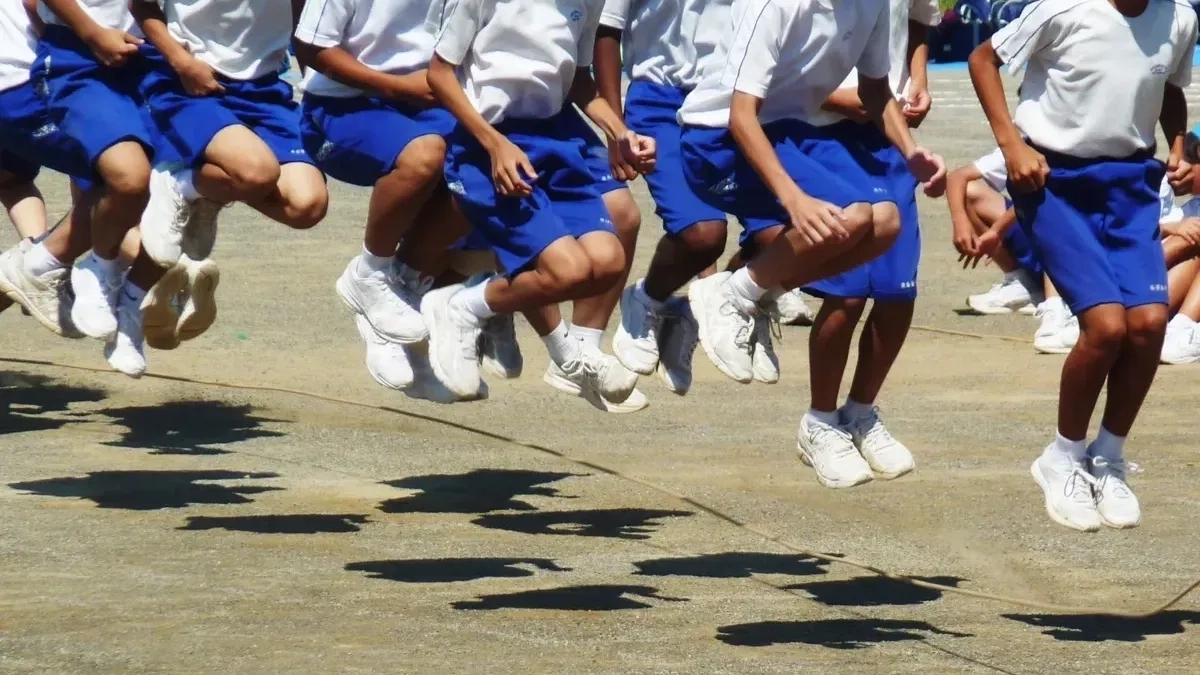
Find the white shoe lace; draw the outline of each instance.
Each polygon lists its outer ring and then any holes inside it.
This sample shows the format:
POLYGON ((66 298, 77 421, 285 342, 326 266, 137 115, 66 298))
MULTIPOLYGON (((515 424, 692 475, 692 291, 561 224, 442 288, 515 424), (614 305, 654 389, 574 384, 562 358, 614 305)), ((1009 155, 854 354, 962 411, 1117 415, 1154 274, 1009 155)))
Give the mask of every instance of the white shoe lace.
POLYGON ((809 434, 814 446, 825 448, 835 448, 830 454, 833 459, 839 460, 858 455, 858 451, 850 441, 849 434, 834 426, 822 423, 809 424, 809 434))
POLYGON ((752 353, 754 330, 754 321, 753 317, 741 311, 730 298, 723 296, 721 304, 718 309, 719 316, 727 317, 734 326, 733 339, 735 346, 747 353, 752 353))
POLYGON ((656 342, 661 331, 663 323, 666 317, 665 312, 656 309, 638 297, 636 293, 633 295, 636 306, 637 312, 640 317, 640 325, 643 335, 635 335, 634 338, 652 340, 656 342))
POLYGON ((1109 486, 1110 477, 1116 482, 1111 486, 1111 490, 1119 497, 1125 497, 1132 494, 1126 483, 1127 474, 1142 473, 1142 468, 1137 463, 1120 460, 1113 460, 1102 457, 1092 457, 1088 460, 1094 468, 1098 470, 1101 474, 1098 478, 1093 476, 1097 501, 1103 498, 1106 490, 1109 486))

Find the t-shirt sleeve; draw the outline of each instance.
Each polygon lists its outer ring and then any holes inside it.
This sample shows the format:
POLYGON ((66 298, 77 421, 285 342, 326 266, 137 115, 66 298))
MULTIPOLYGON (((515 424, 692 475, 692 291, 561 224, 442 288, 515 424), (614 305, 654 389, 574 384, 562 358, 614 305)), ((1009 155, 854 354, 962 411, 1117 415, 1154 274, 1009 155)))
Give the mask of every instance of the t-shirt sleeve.
POLYGON ((773 0, 751 0, 735 29, 734 39, 728 57, 727 66, 722 78, 722 84, 732 89, 761 99, 765 97, 771 83, 790 21, 780 2, 773 0))
POLYGON ((977 160, 974 165, 981 175, 982 179, 994 190, 1001 192, 1006 189, 1007 181, 1007 167, 1005 159, 1001 150, 998 148, 977 160))
POLYGON ((889 75, 891 62, 890 38, 891 12, 890 3, 881 3, 881 12, 874 25, 866 47, 856 65, 856 70, 860 76, 871 79, 886 79, 889 75))
POLYGON ((1168 78, 1168 82, 1181 88, 1191 85, 1193 64, 1193 57, 1197 40, 1197 14, 1189 9, 1181 11, 1177 9, 1177 16, 1182 15, 1183 26, 1181 43, 1178 50, 1177 61, 1168 78))
POLYGON ((1160 185, 1159 198, 1160 196, 1160 223, 1168 223, 1177 222, 1183 219, 1184 215, 1182 210, 1175 205, 1174 192, 1168 179, 1165 175, 1160 185))
POLYGON ((618 30, 625 30, 627 25, 632 0, 606 0, 604 4, 601 16, 600 25, 618 30))
POLYGON ((302 42, 321 48, 337 47, 342 43, 344 30, 353 15, 352 3, 345 0, 311 0, 306 2, 295 32, 295 37, 302 42))
POLYGON ((576 66, 580 68, 590 67, 593 63, 596 38, 598 29, 601 24, 602 10, 598 7, 589 12, 585 19, 576 61, 576 66))
POLYGON ((921 25, 934 27, 939 25, 941 21, 941 14, 937 0, 912 0, 909 11, 909 20, 921 24, 921 25))
POLYGON ((1182 205, 1181 210, 1183 217, 1200 217, 1200 197, 1193 197, 1182 205))
MULTIPOLYGON (((441 20, 436 32, 434 51, 442 60, 454 65, 461 65, 466 58, 473 42, 483 24, 482 17, 485 3, 489 0, 445 0, 441 20)), ((436 2, 430 14, 436 9, 436 2)))
POLYGON ((1033 55, 1039 52, 1053 42, 1062 26, 1061 16, 1073 7, 1080 4, 1081 0, 1039 0, 1026 7, 1019 17, 996 32, 991 38, 991 44, 996 54, 1006 65, 1010 75, 1016 75, 1023 69, 1033 55))

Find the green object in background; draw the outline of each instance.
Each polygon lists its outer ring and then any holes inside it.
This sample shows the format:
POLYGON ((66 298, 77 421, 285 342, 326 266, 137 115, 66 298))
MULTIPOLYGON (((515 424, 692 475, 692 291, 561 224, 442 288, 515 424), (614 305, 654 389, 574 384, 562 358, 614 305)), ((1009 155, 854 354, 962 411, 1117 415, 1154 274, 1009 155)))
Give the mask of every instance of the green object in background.
POLYGON ((943 12, 947 10, 951 9, 957 4, 959 0, 938 0, 939 9, 943 12))
POLYGON ((243 341, 247 340, 247 335, 242 331, 237 331, 234 336, 236 340, 243 341))

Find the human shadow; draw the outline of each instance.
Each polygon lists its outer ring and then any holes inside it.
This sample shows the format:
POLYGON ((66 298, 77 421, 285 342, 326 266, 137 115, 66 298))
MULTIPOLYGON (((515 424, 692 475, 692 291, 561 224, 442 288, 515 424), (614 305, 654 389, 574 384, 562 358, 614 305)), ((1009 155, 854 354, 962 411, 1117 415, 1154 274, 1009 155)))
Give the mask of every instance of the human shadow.
MULTIPOLYGON (((787 590, 802 590, 817 602, 830 606, 853 606, 857 607, 918 605, 941 599, 943 591, 925 588, 879 576, 861 576, 849 579, 800 583, 787 586, 787 590)), ((912 577, 917 580, 956 588, 964 579, 952 576, 932 576, 928 577, 912 577)))
POLYGON ((550 484, 571 477, 588 475, 570 473, 499 469, 478 469, 462 474, 438 474, 417 476, 382 482, 393 487, 420 491, 414 495, 384 501, 378 508, 385 513, 442 513, 481 514, 502 510, 533 511, 536 507, 516 498, 522 496, 537 496, 570 499, 575 497, 562 495, 550 484))
POLYGON ((181 508, 197 504, 241 504, 253 502, 246 496, 283 489, 278 487, 245 485, 224 485, 220 482, 269 479, 279 477, 274 473, 251 473, 220 470, 190 471, 147 470, 143 471, 95 471, 81 477, 62 477, 10 483, 10 488, 36 495, 79 499, 93 501, 98 507, 131 510, 153 510, 171 508, 181 508))
POLYGON ((445 583, 462 582, 488 578, 516 578, 534 576, 537 571, 560 572, 570 571, 570 568, 560 566, 550 559, 540 558, 442 558, 436 559, 382 560, 356 562, 348 564, 343 568, 347 571, 365 572, 371 579, 382 579, 406 583, 445 583))
POLYGON ((205 400, 170 401, 152 406, 136 406, 98 411, 116 424, 126 428, 119 439, 103 443, 108 446, 151 450, 151 455, 218 455, 230 452, 214 446, 236 443, 258 438, 281 437, 282 433, 264 428, 262 424, 283 421, 256 416, 252 406, 205 400))
POLYGON ((686 602, 686 598, 676 598, 659 595, 658 589, 648 586, 624 585, 581 585, 504 594, 478 596, 477 600, 453 602, 452 607, 459 610, 538 609, 573 611, 611 611, 649 608, 653 606, 636 598, 673 602, 686 602))
POLYGON ((1200 612, 1184 610, 1169 610, 1149 617, 1135 619, 1095 614, 1071 615, 1036 614, 1004 614, 1004 618, 1024 623, 1042 630, 1042 634, 1061 641, 1092 642, 1112 641, 1123 642, 1143 642, 1150 636, 1163 636, 1184 634, 1187 625, 1200 626, 1200 612))
POLYGON ((780 644, 806 644, 844 650, 860 649, 886 642, 911 641, 923 641, 932 636, 938 636, 958 638, 972 636, 970 634, 940 629, 925 621, 862 618, 858 619, 831 619, 811 621, 771 621, 723 626, 718 629, 717 639, 729 645, 759 647, 780 644))
POLYGON ((801 576, 826 574, 826 561, 796 554, 774 554, 751 552, 723 552, 696 556, 653 559, 633 563, 636 569, 635 575, 646 576, 684 576, 710 578, 746 578, 756 574, 775 574, 801 576))
POLYGON ((70 423, 72 419, 55 417, 53 413, 67 412, 75 403, 94 403, 107 399, 107 393, 102 389, 61 383, 47 376, 9 371, 0 371, 0 435, 57 429, 70 423))
POLYGON ((370 522, 368 515, 346 514, 288 514, 284 515, 270 515, 215 517, 201 516, 189 517, 187 525, 175 529, 181 530, 196 531, 220 529, 230 531, 264 534, 309 534, 332 533, 352 533, 361 531, 360 525, 370 522))
POLYGON ((511 514, 490 514, 474 519, 472 523, 486 528, 541 535, 570 535, 588 537, 601 537, 631 540, 645 540, 661 525, 660 521, 666 518, 687 517, 695 514, 686 511, 622 508, 561 511, 551 511, 511 514))

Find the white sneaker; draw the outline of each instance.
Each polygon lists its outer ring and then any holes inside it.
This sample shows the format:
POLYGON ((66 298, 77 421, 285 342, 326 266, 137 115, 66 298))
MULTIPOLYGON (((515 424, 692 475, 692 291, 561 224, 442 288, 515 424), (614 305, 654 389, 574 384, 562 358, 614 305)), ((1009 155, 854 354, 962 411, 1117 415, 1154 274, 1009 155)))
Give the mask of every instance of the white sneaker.
POLYGON ((1030 292, 1021 281, 1019 276, 1014 273, 1006 275, 1002 282, 996 284, 987 292, 980 294, 968 296, 967 305, 976 313, 986 315, 1008 314, 1018 311, 1030 314, 1033 310, 1033 303, 1034 299, 1030 292))
POLYGON ((698 326, 687 299, 680 297, 669 300, 666 305, 667 315, 659 335, 659 350, 660 358, 657 370, 658 376, 671 392, 683 396, 689 391, 693 380, 692 367, 694 354, 698 341, 698 326))
POLYGON ((124 282, 121 273, 110 276, 96 263, 94 255, 88 255, 71 269, 70 281, 75 297, 70 314, 72 324, 87 337, 108 341, 116 335, 118 328, 118 319, 116 314, 118 297, 124 282))
POLYGON ((1048 460, 1043 453, 1031 464, 1031 474, 1044 493, 1047 513, 1056 523, 1072 529, 1091 532, 1101 529, 1102 522, 1094 500, 1092 488, 1096 481, 1087 471, 1082 463, 1076 464, 1065 458, 1058 462, 1048 460))
POLYGON ((797 449, 802 461, 815 470, 819 482, 827 488, 847 488, 871 481, 873 477, 871 468, 857 450, 850 434, 841 428, 813 420, 807 414, 802 417, 798 432, 797 449))
POLYGON ((1071 351, 1077 342, 1080 334, 1078 320, 1069 310, 1060 298, 1050 298, 1038 306, 1036 315, 1041 322, 1035 334, 1033 345, 1035 350, 1044 354, 1065 354, 1071 351))
POLYGON ((1165 364, 1177 365, 1200 362, 1200 331, 1188 317, 1180 315, 1175 315, 1168 324, 1161 354, 1161 362, 1165 364))
POLYGON ((483 372, 505 379, 518 379, 523 371, 523 357, 515 334, 514 319, 512 314, 493 316, 483 323, 479 341, 480 364, 483 372))
POLYGON ((182 235, 181 248, 182 254, 194 261, 201 261, 210 258, 214 248, 217 236, 217 222, 224 205, 206 198, 201 197, 190 204, 187 221, 182 235))
POLYGON ((402 390, 412 385, 414 381, 414 372, 403 346, 389 341, 379 335, 362 315, 355 315, 355 325, 366 346, 366 363, 368 371, 379 384, 390 389, 402 390))
POLYGON ((180 341, 186 341, 194 339, 206 332, 215 323, 217 316, 215 293, 220 281, 220 269, 214 261, 206 259, 193 260, 186 254, 180 258, 186 270, 187 284, 187 298, 181 311, 176 329, 177 336, 180 341))
POLYGON ((887 480, 894 479, 915 470, 915 461, 909 449, 891 435, 884 425, 880 416, 878 407, 873 407, 869 413, 850 420, 843 415, 842 420, 845 429, 850 433, 852 441, 877 477, 887 480))
POLYGON ((582 398, 601 411, 616 414, 624 414, 636 412, 646 408, 649 404, 647 397, 635 388, 623 402, 617 403, 607 400, 599 391, 592 380, 581 369, 569 374, 551 360, 542 380, 561 392, 582 398))
POLYGON ((182 253, 182 239, 190 214, 190 207, 179 190, 175 179, 169 171, 155 167, 151 172, 149 201, 143 213, 139 226, 143 248, 149 257, 161 266, 170 267, 176 263, 182 253))
POLYGON ((801 291, 797 289, 780 295, 766 307, 768 313, 774 314, 782 325, 807 326, 812 325, 816 313, 808 306, 801 291))
POLYGON ((420 302, 411 288, 396 275, 382 271, 374 271, 365 277, 359 277, 356 272, 360 257, 356 256, 347 266, 335 285, 338 295, 349 308, 366 317, 376 331, 386 339, 402 344, 413 344, 427 339, 429 333, 420 313, 420 302))
POLYGON ((468 400, 482 400, 488 398, 489 392, 486 382, 480 380, 480 387, 472 397, 464 398, 457 397, 438 380, 433 371, 429 360, 427 344, 402 346, 405 352, 413 371, 414 377, 412 385, 404 390, 405 395, 411 398, 431 401, 436 403, 447 404, 468 400))
POLYGON ((636 386, 638 379, 638 375, 624 367, 619 360, 595 347, 581 345, 580 358, 564 363, 560 368, 564 376, 584 389, 591 388, 606 400, 615 404, 623 403, 630 397, 636 386))
POLYGON ((654 373, 659 364, 660 358, 659 345, 665 314, 646 303, 637 287, 643 280, 625 288, 620 301, 621 320, 614 333, 612 347, 615 355, 625 367, 638 374, 647 375, 654 373))
POLYGON ((146 361, 143 348, 144 339, 140 303, 136 303, 127 295, 122 293, 118 301, 117 308, 118 329, 113 337, 106 342, 104 353, 109 365, 119 372, 134 378, 140 378, 146 371, 146 361))
POLYGON ((690 305, 698 325, 699 341, 708 357, 722 373, 740 383, 750 383, 753 379, 753 343, 754 322, 752 316, 738 307, 731 291, 727 287, 732 273, 722 272, 705 278, 692 281, 688 291, 690 305))
POLYGON ((1136 464, 1110 460, 1094 456, 1089 458, 1089 470, 1096 483, 1093 491, 1097 512, 1104 525, 1117 529, 1126 529, 1138 526, 1141 521, 1141 511, 1139 501, 1126 482, 1126 473, 1140 470, 1136 464))
POLYGON ((780 377, 780 368, 778 358, 773 348, 772 339, 772 321, 770 317, 761 313, 754 318, 754 328, 752 362, 753 381, 769 384, 774 384, 778 382, 780 377))
POLYGON ((69 319, 73 302, 69 282, 70 268, 65 267, 45 274, 40 277, 33 277, 27 273, 23 257, 34 244, 27 238, 0 255, 0 293, 21 306, 25 313, 31 316, 47 329, 63 337, 83 337, 69 319))
POLYGON ((430 291, 424 295, 421 304, 421 314, 429 332, 429 359, 433 372, 446 388, 460 399, 469 399, 477 396, 481 386, 481 381, 478 350, 478 339, 481 332, 481 323, 474 317, 451 306, 452 297, 465 288, 461 283, 430 291))
POLYGON ((187 272, 183 265, 177 264, 167 271, 147 294, 143 300, 140 307, 145 343, 154 349, 163 350, 171 350, 177 348, 180 342, 176 330, 179 319, 180 304, 179 297, 186 289, 188 281, 187 272))

